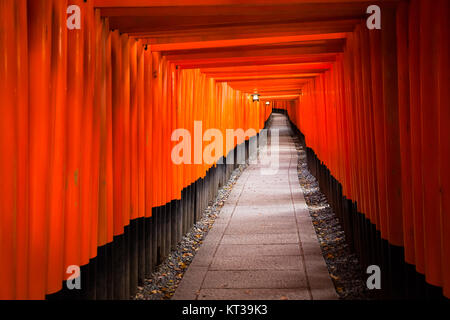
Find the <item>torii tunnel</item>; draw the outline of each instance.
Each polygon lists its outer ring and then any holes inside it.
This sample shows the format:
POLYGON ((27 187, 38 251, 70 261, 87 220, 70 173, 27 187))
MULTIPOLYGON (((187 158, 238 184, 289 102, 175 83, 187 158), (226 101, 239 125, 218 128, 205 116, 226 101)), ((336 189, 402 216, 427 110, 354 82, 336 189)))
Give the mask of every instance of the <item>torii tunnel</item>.
POLYGON ((371 290, 373 299, 450 299, 450 48, 450 0, 246 0, 0 0, 0 300, 84 299, 131 299, 186 238, 221 194, 231 191, 199 251, 182 255, 194 258, 191 266, 180 263, 180 276, 206 269, 198 288, 189 288, 186 278, 175 292, 175 297, 183 292, 232 298, 231 294, 267 294, 257 283, 243 288, 232 282, 243 271, 254 281, 265 271, 269 290, 272 277, 282 277, 280 294, 266 299, 300 298, 301 280, 292 285, 303 270, 309 274, 305 299, 338 298, 339 288, 332 285, 336 278, 320 253, 320 236, 304 198, 309 190, 300 187, 297 172, 297 154, 305 154, 307 167, 343 230, 346 245, 359 260, 364 286, 371 266, 380 271, 381 287, 371 290), (257 174, 257 165, 249 164, 254 145, 258 157, 275 142, 263 145, 261 137, 279 137, 280 168, 275 175, 257 174), (323 271, 333 293, 321 296, 311 280, 319 269, 323 271), (214 285, 225 267, 231 276, 225 276, 229 289, 214 285), (313 230, 314 241, 304 243, 303 222, 313 230), (306 252, 310 247, 319 250, 317 270, 306 252), (238 254, 242 249, 254 258, 222 259, 225 254, 238 254), (240 150, 244 153, 244 165, 236 162, 240 150), (301 257, 302 268, 293 257, 301 257), (252 201, 251 191, 260 196, 252 201), (278 267, 286 262, 292 267, 278 267))

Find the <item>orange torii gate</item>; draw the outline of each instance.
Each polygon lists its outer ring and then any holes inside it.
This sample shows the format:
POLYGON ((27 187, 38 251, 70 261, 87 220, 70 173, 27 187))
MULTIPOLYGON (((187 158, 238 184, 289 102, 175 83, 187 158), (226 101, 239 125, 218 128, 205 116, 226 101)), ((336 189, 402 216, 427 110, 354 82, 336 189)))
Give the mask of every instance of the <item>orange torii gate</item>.
MULTIPOLYGON (((239 144, 223 145, 214 164, 174 164, 171 158, 173 130, 182 127, 194 133, 194 121, 202 121, 202 132, 215 127, 225 135, 226 129, 256 129, 257 134, 264 127, 273 108, 286 110, 291 121, 306 139, 311 163, 344 223, 348 235, 366 265, 379 261, 395 276, 406 266, 410 276, 425 277, 423 282, 443 290, 445 297, 450 296, 449 185, 449 93, 448 0, 382 1, 382 30, 368 30, 365 25, 366 0, 284 0, 252 1, 239 5, 223 0, 195 0, 187 7, 183 1, 113 0, 0 0, 0 111, 0 299, 43 299, 50 294, 70 294, 63 286, 68 266, 81 266, 83 289, 79 294, 93 299, 128 298, 196 221, 211 196, 229 176, 234 166, 228 156, 239 144), (81 7, 81 30, 69 30, 66 25, 68 5, 81 7), (251 102, 251 93, 259 93, 261 101, 251 102)), ((403 285, 389 274, 394 289, 403 285)))

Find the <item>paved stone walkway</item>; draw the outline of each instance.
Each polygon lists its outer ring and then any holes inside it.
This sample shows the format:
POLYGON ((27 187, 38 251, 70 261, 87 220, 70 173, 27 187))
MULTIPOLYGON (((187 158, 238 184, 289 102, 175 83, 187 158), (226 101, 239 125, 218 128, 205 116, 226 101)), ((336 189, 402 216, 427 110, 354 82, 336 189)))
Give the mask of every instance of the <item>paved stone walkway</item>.
MULTIPOLYGON (((336 299, 337 295, 327 270, 298 180, 297 171, 297 153, 291 136, 286 117, 280 114, 274 114, 270 130, 278 129, 280 133, 279 154, 279 169, 276 175, 261 175, 261 163, 250 165, 240 177, 223 207, 220 214, 188 269, 175 293, 173 299, 184 300, 213 300, 228 299, 233 300, 262 299, 266 300, 279 299, 283 300, 314 299, 336 299)), ((269 144, 269 149, 275 148, 269 144)))

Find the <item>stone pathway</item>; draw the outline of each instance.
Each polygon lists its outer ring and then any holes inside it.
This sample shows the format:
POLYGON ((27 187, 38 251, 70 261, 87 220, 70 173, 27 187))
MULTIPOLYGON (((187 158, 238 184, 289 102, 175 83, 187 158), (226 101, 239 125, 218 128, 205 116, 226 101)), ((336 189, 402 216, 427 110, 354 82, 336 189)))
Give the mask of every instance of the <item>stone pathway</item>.
MULTIPOLYGON (((294 142, 291 138, 287 119, 284 115, 274 114, 270 130, 279 129, 279 169, 275 175, 263 175, 261 169, 263 165, 260 160, 257 164, 252 164, 242 173, 203 244, 194 258, 176 291, 172 299, 185 300, 219 300, 223 299, 238 300, 258 300, 337 299, 337 295, 326 266, 298 180, 297 171, 297 153, 294 142)), ((274 146, 269 144, 268 149, 273 150, 274 146)))

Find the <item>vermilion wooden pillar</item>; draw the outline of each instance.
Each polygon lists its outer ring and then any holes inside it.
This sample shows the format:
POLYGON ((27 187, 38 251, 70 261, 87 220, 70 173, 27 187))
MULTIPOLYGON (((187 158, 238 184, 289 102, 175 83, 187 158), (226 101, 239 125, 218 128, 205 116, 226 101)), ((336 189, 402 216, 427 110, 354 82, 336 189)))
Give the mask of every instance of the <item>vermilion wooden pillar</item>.
POLYGON ((106 234, 106 241, 110 243, 113 239, 114 231, 114 185, 113 142, 113 131, 112 90, 112 83, 113 85, 112 76, 113 71, 112 64, 112 32, 110 32, 109 24, 109 20, 106 19, 103 27, 103 31, 105 39, 105 61, 106 65, 105 76, 106 98, 105 96, 106 112, 106 138, 105 142, 106 154, 106 211, 107 215, 106 234))
POLYGON ((379 206, 377 194, 378 194, 376 179, 376 143, 374 135, 374 111, 373 97, 372 86, 372 70, 368 66, 372 63, 370 45, 370 33, 374 30, 363 29, 361 41, 362 45, 362 65, 365 66, 363 73, 364 100, 365 106, 365 129, 367 152, 367 161, 368 189, 370 200, 370 210, 369 219, 373 224, 378 225, 379 221, 379 206))
POLYGON ((139 176, 138 159, 139 157, 138 142, 138 65, 137 59, 138 51, 138 43, 136 39, 130 39, 130 76, 129 74, 130 80, 130 216, 129 237, 130 259, 130 288, 129 295, 134 296, 138 282, 138 272, 139 274, 138 257, 139 253, 138 248, 138 233, 137 226, 139 195, 139 176))
POLYGON ((123 153, 122 155, 123 159, 123 182, 122 184, 123 200, 122 208, 123 212, 123 222, 124 226, 128 226, 131 216, 131 155, 131 130, 130 107, 131 98, 130 97, 130 62, 131 40, 127 34, 123 34, 120 36, 122 55, 122 62, 121 79, 120 77, 122 95, 121 100, 123 111, 123 119, 122 117, 124 131, 123 132, 124 136, 123 153))
POLYGON ((123 152, 124 154, 124 133, 123 112, 121 79, 122 67, 122 52, 119 31, 114 31, 111 36, 112 76, 112 119, 113 135, 112 139, 113 151, 113 178, 113 197, 114 201, 113 205, 114 219, 114 235, 119 235, 123 233, 123 192, 122 192, 124 165, 123 152))
POLYGON ((3 285, 0 288, 0 299, 26 299, 28 295, 28 259, 29 255, 28 228, 28 62, 27 39, 27 1, 0 1, 0 62, 0 93, 2 100, 0 107, 0 153, 3 155, 0 160, 0 280, 3 285))
POLYGON ((139 100, 138 91, 138 64, 137 60, 138 44, 135 39, 130 39, 130 92, 130 166, 131 164, 130 171, 131 174, 130 179, 130 219, 136 219, 138 216, 138 203, 139 199, 138 182, 139 178, 138 157, 139 157, 138 150, 138 98, 139 100))
POLYGON ((145 195, 146 199, 145 203, 146 213, 146 217, 151 217, 152 213, 152 208, 154 205, 153 189, 154 190, 152 175, 153 171, 152 164, 152 159, 153 155, 152 148, 153 141, 152 134, 152 107, 153 109, 152 100, 152 81, 153 77, 152 66, 152 60, 151 53, 147 46, 146 46, 144 50, 144 96, 145 128, 145 134, 144 138, 145 146, 145 195))
POLYGON ((384 240, 388 238, 387 210, 386 197, 386 192, 385 155, 385 129, 383 123, 384 116, 382 76, 381 69, 381 31, 375 30, 369 31, 371 55, 371 68, 372 100, 374 110, 373 114, 375 147, 377 195, 379 212, 379 223, 378 227, 384 240))
MULTIPOLYGON (((153 82, 152 86, 153 90, 153 107, 152 111, 153 127, 152 133, 153 131, 153 155, 161 154, 161 121, 158 120, 160 107, 161 74, 160 63, 160 58, 158 53, 153 53, 152 62, 153 66, 152 69, 153 73, 152 74, 153 82)), ((155 157, 155 161, 152 165, 154 172, 154 177, 155 181, 154 186, 155 206, 162 206, 162 197, 161 174, 162 168, 161 164, 160 157, 155 157)))
POLYGON ((53 13, 51 63, 51 128, 51 144, 49 170, 49 207, 49 236, 48 240, 49 246, 49 253, 47 269, 47 286, 46 293, 54 293, 62 289, 62 275, 65 274, 63 257, 64 241, 60 241, 64 238, 64 215, 65 189, 67 176, 66 173, 66 151, 67 102, 66 98, 67 90, 66 86, 67 80, 67 36, 66 15, 67 1, 52 1, 53 13))
POLYGON ((146 236, 146 255, 146 262, 145 275, 148 277, 153 270, 154 266, 153 264, 154 260, 155 252, 153 251, 155 238, 153 233, 154 228, 153 207, 155 206, 154 191, 154 178, 153 174, 154 170, 153 165, 153 158, 156 156, 153 154, 152 117, 153 117, 152 112, 153 107, 152 100, 152 81, 153 77, 152 70, 152 58, 151 53, 147 46, 144 49, 144 112, 145 130, 144 134, 145 144, 145 217, 149 218, 151 222, 145 224, 146 236))
MULTIPOLYGON (((91 2, 84 2, 82 7, 82 17, 84 20, 84 26, 81 30, 84 34, 84 49, 83 53, 84 57, 83 88, 83 97, 81 126, 79 134, 81 138, 82 146, 80 150, 80 209, 81 229, 83 232, 83 236, 80 235, 81 247, 81 260, 79 265, 88 265, 91 256, 90 253, 91 237, 93 233, 97 236, 97 230, 93 230, 93 225, 91 219, 94 214, 92 206, 98 197, 98 189, 93 189, 93 176, 95 175, 93 169, 97 165, 93 163, 95 145, 94 136, 94 120, 95 114, 93 102, 94 92, 94 74, 91 70, 95 69, 94 52, 94 38, 95 32, 93 7, 91 2)), ((95 214, 97 219, 97 210, 95 214)))
POLYGON ((122 55, 122 66, 120 82, 121 81, 122 98, 121 102, 123 107, 123 118, 120 120, 123 121, 123 137, 124 141, 123 148, 123 181, 122 185, 123 199, 122 208, 124 231, 124 272, 123 276, 124 280, 124 292, 125 296, 130 296, 130 266, 131 262, 130 255, 130 222, 132 209, 131 188, 131 161, 132 157, 131 150, 131 97, 131 67, 130 60, 132 39, 126 34, 121 34, 120 36, 122 55))
POLYGON ((146 175, 145 170, 145 156, 146 152, 145 139, 146 132, 145 131, 145 106, 146 108, 145 99, 145 63, 144 48, 141 41, 138 42, 138 73, 137 77, 138 81, 138 88, 137 92, 138 98, 138 217, 144 217, 146 209, 145 204, 145 179, 146 175))
POLYGON ((410 107, 409 66, 408 59, 404 58, 408 56, 408 4, 402 1, 397 8, 397 29, 398 81, 399 126, 401 153, 402 187, 402 199, 403 233, 405 253, 405 261, 413 265, 415 260, 414 247, 414 231, 412 207, 412 182, 411 159, 410 107))
MULTIPOLYGON (((42 262, 48 259, 48 226, 47 222, 48 212, 48 183, 50 143, 50 122, 51 116, 49 83, 50 77, 52 28, 51 11, 51 1, 28 1, 29 65, 30 83, 33 83, 29 91, 30 132, 29 151, 30 197, 29 242, 30 250, 28 270, 28 276, 30 280, 29 291, 29 299, 39 299, 45 294, 47 273, 46 267, 42 262)), ((66 256, 75 256, 79 248, 79 242, 75 240, 79 235, 76 222, 68 240, 71 241, 69 246, 71 250, 66 250, 66 256)), ((78 212, 73 212, 74 220, 68 222, 73 222, 77 220, 78 212)), ((79 261, 75 259, 73 264, 78 264, 79 261)), ((79 96, 73 99, 79 102, 79 96)))
POLYGON ((383 8, 381 38, 381 53, 384 117, 383 121, 385 132, 385 165, 386 183, 385 188, 387 204, 387 215, 388 239, 389 245, 385 248, 386 266, 389 270, 387 281, 389 296, 394 298, 403 296, 404 280, 404 272, 403 233, 402 200, 402 181, 401 158, 399 123, 398 82, 397 39, 396 32, 391 32, 396 29, 396 9, 394 5, 386 4, 383 8))
POLYGON ((387 195, 388 237, 389 241, 392 245, 403 246, 402 210, 401 167, 399 123, 398 87, 397 60, 397 40, 396 33, 391 31, 396 29, 396 9, 386 5, 383 9, 381 39, 381 52, 383 88, 384 120, 385 136, 386 182, 385 188, 387 195))
POLYGON ((439 101, 437 88, 438 84, 437 72, 430 72, 430 70, 437 70, 438 49, 438 32, 440 27, 436 24, 435 19, 438 13, 434 4, 428 1, 420 1, 420 68, 420 102, 422 133, 421 139, 422 167, 422 175, 423 183, 422 187, 424 206, 423 217, 425 260, 425 273, 427 282, 434 285, 438 286, 442 285, 441 235, 440 228, 441 219, 439 173, 439 167, 438 163, 439 155, 439 133, 439 101))
POLYGON ((357 161, 355 164, 358 169, 358 183, 360 192, 357 201, 358 207, 358 211, 365 214, 369 214, 369 209, 367 191, 368 183, 367 185, 366 166, 367 162, 366 157, 366 152, 364 128, 364 102, 362 77, 361 54, 362 54, 360 33, 363 26, 358 25, 354 32, 354 51, 353 55, 354 61, 354 88, 355 102, 354 106, 355 122, 355 127, 356 133, 355 140, 357 147, 357 161))
POLYGON ((361 199, 362 191, 362 186, 359 182, 359 168, 358 163, 360 160, 359 152, 357 118, 357 114, 355 110, 356 106, 354 69, 355 71, 354 60, 355 49, 354 45, 355 41, 353 33, 348 39, 348 44, 346 53, 348 54, 346 67, 348 71, 347 74, 348 79, 346 85, 346 90, 348 99, 347 104, 348 108, 350 132, 351 158, 352 168, 351 172, 352 178, 352 194, 353 196, 352 200, 357 202, 361 199))
POLYGON ((109 97, 110 91, 109 86, 110 78, 108 75, 110 67, 110 62, 111 50, 108 41, 109 30, 106 28, 107 22, 100 19, 96 12, 96 75, 94 104, 98 105, 99 128, 98 131, 99 153, 98 157, 99 167, 99 184, 98 188, 99 192, 98 201, 98 238, 97 243, 100 247, 108 242, 108 225, 110 209, 108 202, 108 186, 113 186, 109 180, 108 173, 109 150, 112 146, 109 139, 109 132, 108 127, 112 128, 109 123, 110 110, 109 97))
POLYGON ((113 133, 112 137, 113 155, 113 227, 115 239, 120 241, 114 246, 116 257, 112 256, 115 265, 114 270, 113 299, 122 299, 125 297, 124 282, 124 277, 122 276, 125 272, 123 265, 123 240, 121 236, 124 230, 124 194, 123 190, 124 180, 124 124, 123 120, 124 114, 124 110, 122 86, 122 45, 119 32, 116 29, 111 35, 111 55, 112 77, 112 104, 111 108, 112 114, 112 123, 113 133))
POLYGON ((424 244, 423 217, 422 167, 421 138, 422 124, 421 126, 420 95, 420 74, 419 29, 420 25, 419 16, 419 0, 412 0, 409 7, 409 24, 408 28, 409 46, 409 61, 410 101, 411 148, 412 196, 412 207, 414 230, 414 254, 416 270, 424 275, 425 271, 424 244))
POLYGON ((450 36, 450 21, 447 16, 450 11, 450 3, 445 0, 439 0, 436 6, 436 10, 438 14, 438 25, 441 27, 437 31, 437 43, 439 46, 439 54, 437 60, 438 65, 437 72, 438 76, 439 104, 439 152, 441 204, 441 224, 442 246, 441 250, 443 282, 443 292, 446 297, 450 297, 450 201, 450 172, 448 164, 450 163, 450 141, 448 131, 450 127, 450 90, 448 90, 450 86, 450 46, 448 40, 450 36))
MULTIPOLYGON (((16 103, 13 107, 17 113, 17 193, 16 226, 16 263, 15 267, 16 273, 16 285, 15 298, 20 299, 24 299, 28 298, 28 290, 29 280, 27 272, 28 264, 29 247, 28 238, 29 204, 29 97, 27 94, 29 87, 28 35, 27 8, 27 0, 14 1, 15 9, 14 15, 15 23, 7 27, 13 27, 16 31, 16 39, 13 41, 17 49, 14 55, 17 59, 16 65, 15 63, 17 79, 16 103)), ((8 19, 4 19, 5 23, 8 23, 8 19)))

